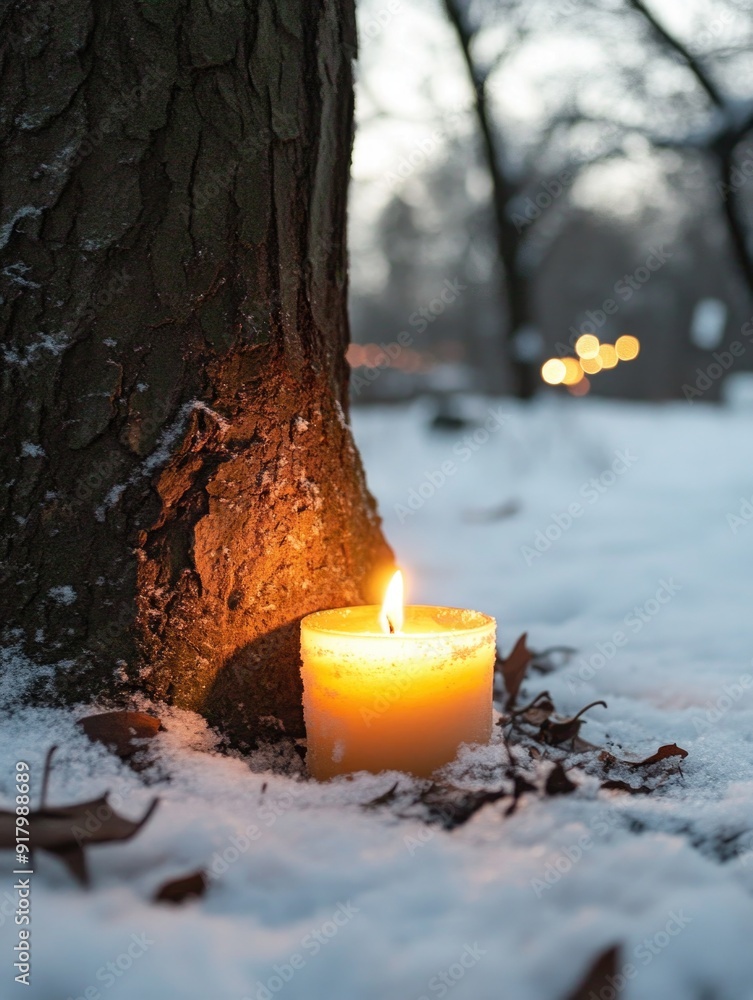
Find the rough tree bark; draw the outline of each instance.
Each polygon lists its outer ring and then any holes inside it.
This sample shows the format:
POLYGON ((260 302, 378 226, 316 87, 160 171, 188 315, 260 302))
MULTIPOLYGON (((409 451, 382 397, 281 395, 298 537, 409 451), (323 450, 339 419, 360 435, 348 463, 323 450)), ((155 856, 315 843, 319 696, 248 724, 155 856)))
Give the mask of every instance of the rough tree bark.
POLYGON ((392 562, 347 424, 346 199, 352 131, 351 59, 355 52, 354 0, 41 0, 37 7, 13 1, 0 11, 2 114, 0 255, 3 343, 0 484, 2 582, 0 608, 5 637, 29 663, 29 697, 78 697, 136 687, 203 713, 231 732, 248 739, 264 716, 280 717, 290 732, 301 731, 297 620, 311 610, 374 599, 371 581, 392 562))

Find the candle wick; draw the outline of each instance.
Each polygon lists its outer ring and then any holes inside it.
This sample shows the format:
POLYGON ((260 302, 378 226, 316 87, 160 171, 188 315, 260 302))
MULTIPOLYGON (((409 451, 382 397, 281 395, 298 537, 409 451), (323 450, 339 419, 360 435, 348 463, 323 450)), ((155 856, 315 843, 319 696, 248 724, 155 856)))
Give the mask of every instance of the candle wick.
POLYGON ((388 615, 387 620, 389 628, 389 634, 395 634, 395 628, 391 619, 388 615))

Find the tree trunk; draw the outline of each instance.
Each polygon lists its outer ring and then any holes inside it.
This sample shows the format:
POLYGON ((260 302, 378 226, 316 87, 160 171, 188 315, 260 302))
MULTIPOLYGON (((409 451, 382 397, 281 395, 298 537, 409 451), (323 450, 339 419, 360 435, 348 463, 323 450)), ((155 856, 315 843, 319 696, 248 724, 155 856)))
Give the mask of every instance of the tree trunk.
POLYGON ((517 252, 513 258, 508 260, 506 271, 507 279, 506 284, 507 294, 510 361, 515 394, 517 398, 525 400, 533 398, 540 383, 539 374, 540 361, 534 353, 538 345, 538 329, 532 306, 532 292, 528 278, 520 272, 517 252), (533 346, 526 339, 531 336, 537 339, 533 346))
POLYGON ((356 53, 353 0, 42 0, 36 9, 13 1, 0 16, 3 85, 0 261, 3 328, 0 605, 6 639, 28 660, 29 697, 81 696, 138 688, 203 713, 232 733, 251 740, 262 717, 280 717, 290 733, 302 731, 297 621, 310 610, 375 600, 374 575, 392 562, 347 424, 346 201, 352 130, 351 57, 356 53))
POLYGON ((753 256, 748 235, 746 220, 747 204, 747 193, 735 174, 736 170, 735 154, 739 141, 736 136, 716 150, 722 195, 723 211, 731 246, 732 255, 738 269, 739 276, 744 283, 749 296, 753 296, 753 256))
POLYGON ((519 259, 522 240, 508 214, 508 207, 519 192, 517 185, 508 181, 503 171, 487 97, 486 82, 475 62, 473 52, 473 35, 465 23, 463 10, 456 0, 444 0, 445 9, 449 20, 455 31, 474 97, 474 111, 478 124, 483 155, 490 176, 495 235, 499 256, 504 272, 504 283, 500 283, 500 296, 502 311, 506 314, 507 326, 502 339, 507 355, 513 394, 519 399, 528 399, 534 396, 538 385, 538 366, 535 360, 522 356, 517 338, 531 320, 531 304, 529 298, 529 283, 520 273, 519 259))

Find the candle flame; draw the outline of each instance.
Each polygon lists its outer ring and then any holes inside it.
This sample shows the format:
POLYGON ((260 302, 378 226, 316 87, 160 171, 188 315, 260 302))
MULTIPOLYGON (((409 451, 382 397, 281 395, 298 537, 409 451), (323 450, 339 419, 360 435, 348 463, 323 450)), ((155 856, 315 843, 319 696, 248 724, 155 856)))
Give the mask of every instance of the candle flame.
POLYGON ((382 630, 388 634, 394 634, 402 631, 404 619, 404 588, 402 572, 397 571, 393 576, 387 588, 379 619, 382 630))

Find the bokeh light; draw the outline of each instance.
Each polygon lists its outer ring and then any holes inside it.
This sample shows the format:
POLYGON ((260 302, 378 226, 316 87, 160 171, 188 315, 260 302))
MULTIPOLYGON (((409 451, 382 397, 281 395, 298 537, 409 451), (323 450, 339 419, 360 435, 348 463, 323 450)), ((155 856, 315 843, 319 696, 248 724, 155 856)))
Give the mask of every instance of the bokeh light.
POLYGON ((577 360, 573 358, 567 357, 562 359, 566 372, 563 382, 564 385, 569 387, 578 384, 584 377, 583 371, 577 360))
POLYGON ((596 336, 587 334, 581 336, 577 341, 575 347, 576 352, 580 358, 588 360, 596 358, 599 352, 600 344, 599 340, 596 336))
POLYGON ((562 383, 566 377, 567 371, 565 363, 560 359, 552 358, 545 362, 541 370, 541 375, 545 383, 552 385, 557 385, 562 383))
POLYGON ((603 369, 611 369, 617 366, 619 359, 614 345, 608 344, 602 344, 599 349, 599 357, 601 360, 603 369))
POLYGON ((602 370, 603 364, 601 357, 597 354, 597 356, 590 358, 581 358, 580 365, 583 371, 587 374, 593 375, 596 374, 602 370))
POLYGON ((618 338, 615 344, 615 347, 618 358, 623 361, 627 361, 635 359, 638 355, 640 351, 640 343, 637 337, 629 335, 623 335, 618 338))
POLYGON ((582 397, 588 394, 591 388, 591 384, 588 378, 584 376, 582 376, 578 383, 568 387, 568 391, 575 397, 582 397))

